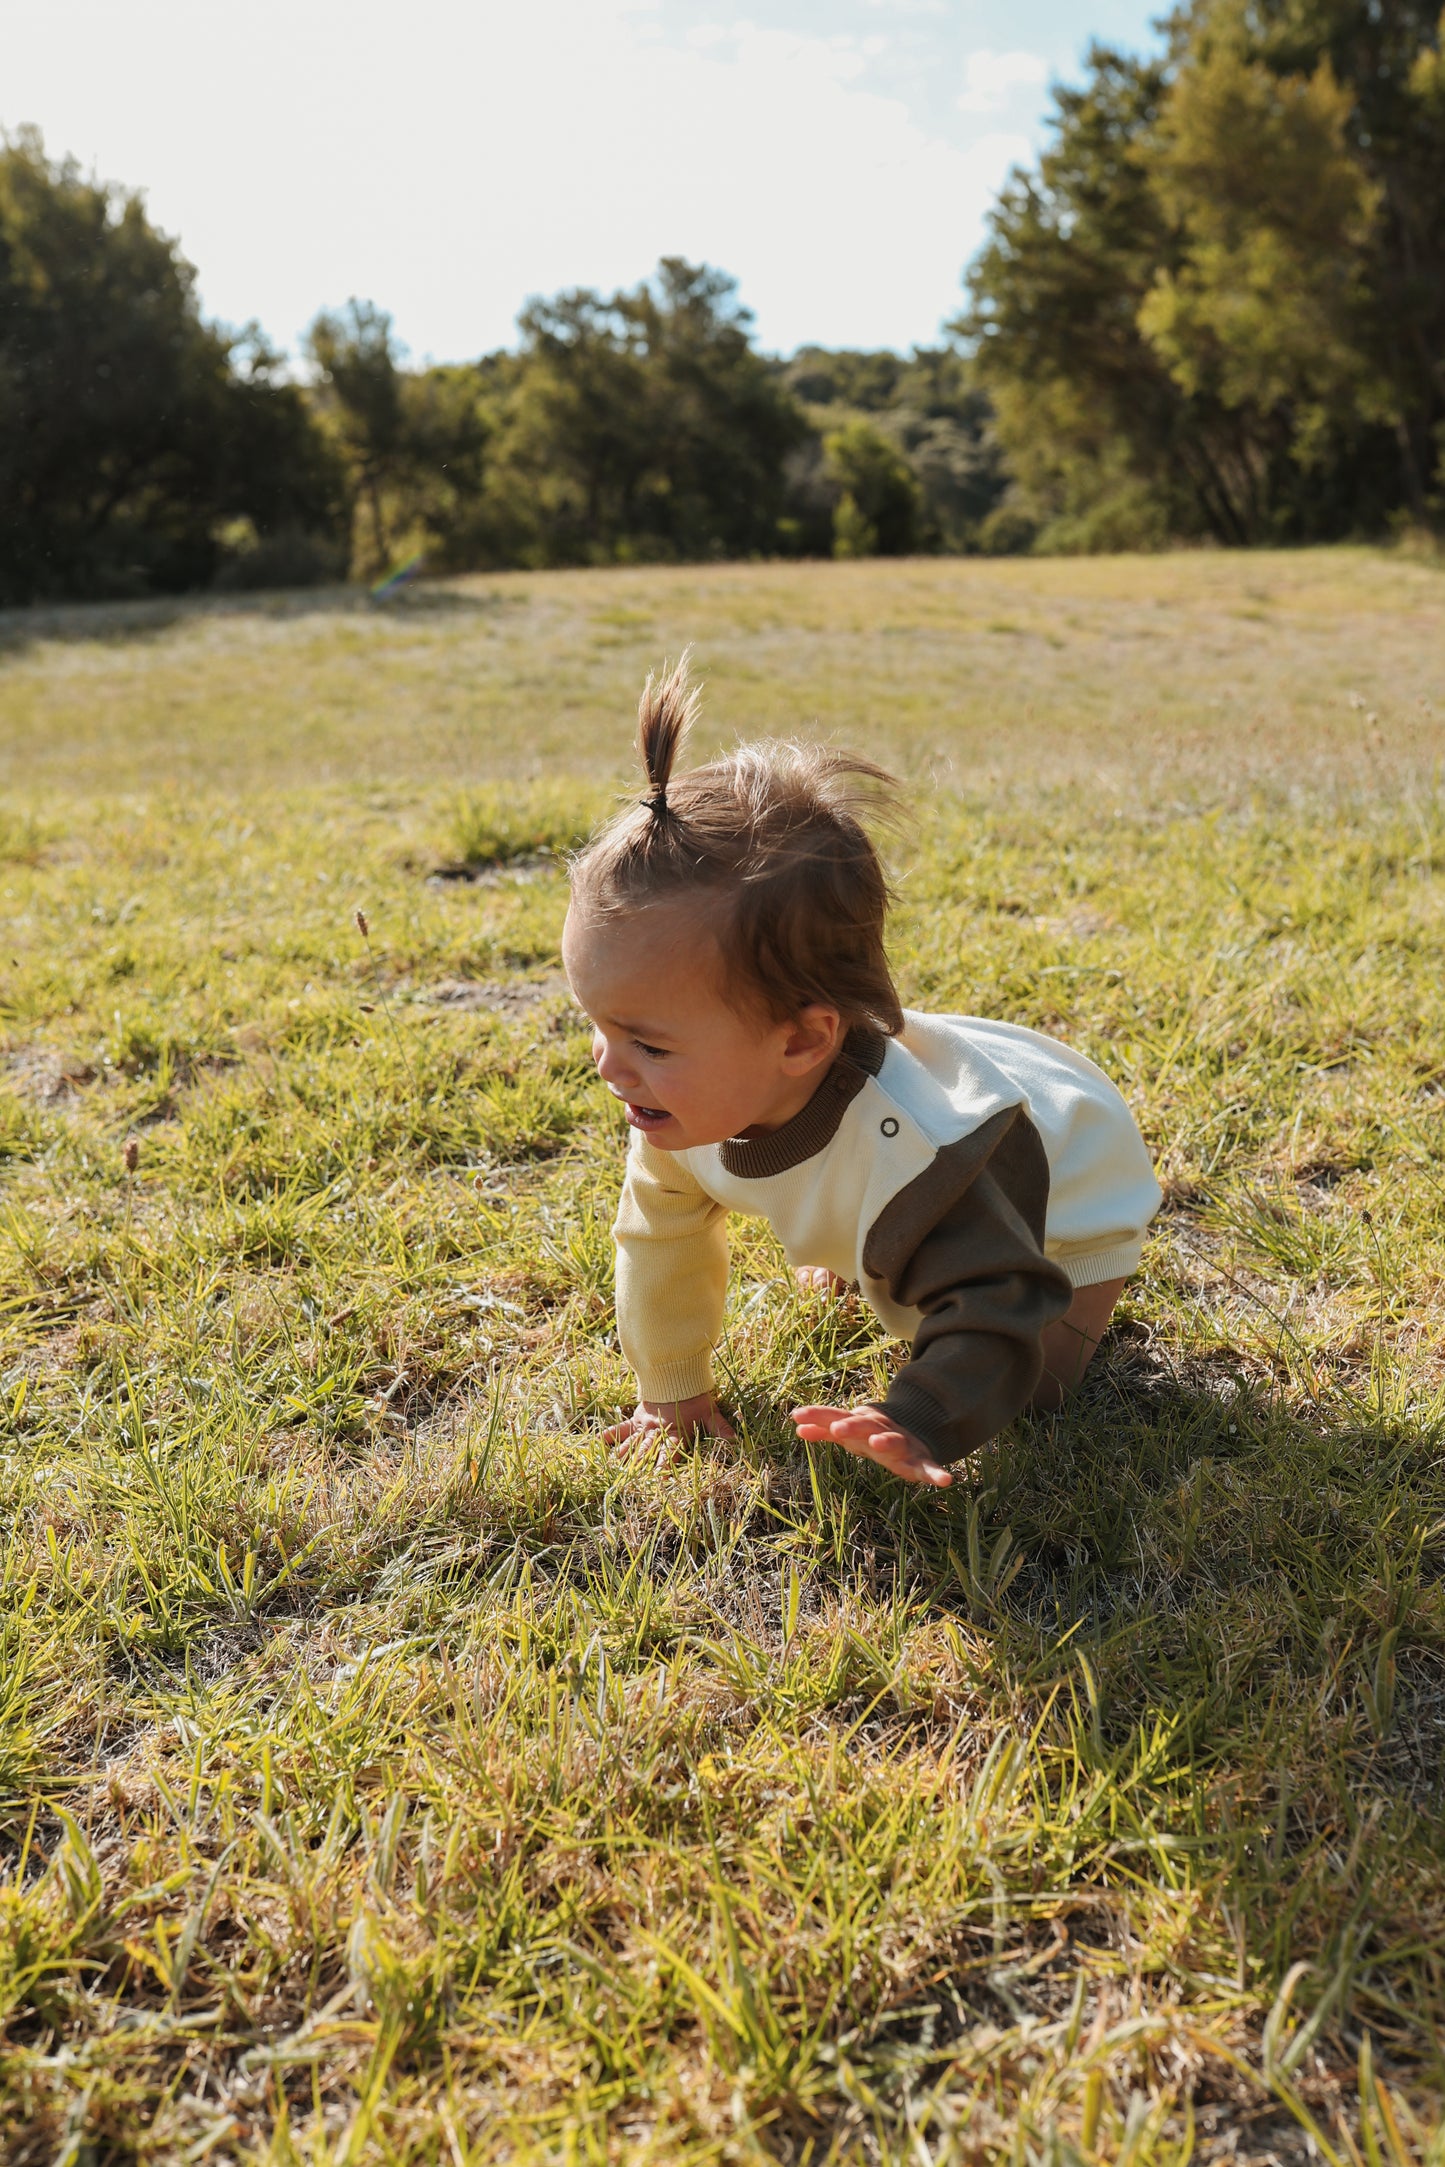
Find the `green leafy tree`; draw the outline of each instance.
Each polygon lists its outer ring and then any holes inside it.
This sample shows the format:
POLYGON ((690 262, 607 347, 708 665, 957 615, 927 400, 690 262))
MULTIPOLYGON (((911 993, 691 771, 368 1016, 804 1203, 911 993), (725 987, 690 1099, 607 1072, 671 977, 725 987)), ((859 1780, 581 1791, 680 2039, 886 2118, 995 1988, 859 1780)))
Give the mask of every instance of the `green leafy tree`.
POLYGON ((1211 402, 1184 392, 1139 327, 1138 316, 1160 270, 1178 266, 1181 246, 1151 183, 1148 148, 1167 89, 1167 68, 1095 47, 1085 87, 1058 91, 1054 138, 1034 174, 1015 172, 991 214, 989 238, 969 273, 970 308, 954 328, 972 345, 978 376, 995 406, 998 431, 1016 478, 1016 509, 1062 546, 1124 546, 1157 543, 1169 532, 1210 533, 1229 543, 1248 537, 1248 453, 1228 415, 1211 402))
POLYGON ((1166 101, 1154 150, 1153 185, 1182 242, 1178 268, 1161 267, 1139 311, 1139 327, 1186 393, 1210 389, 1225 408, 1267 415, 1288 410, 1296 450, 1304 457, 1327 452, 1334 428, 1388 417, 1389 389, 1365 349, 1367 252, 1380 195, 1347 144, 1349 98, 1325 60, 1308 76, 1279 76, 1231 42, 1213 39, 1179 74, 1166 101))
POLYGON ((679 554, 743 556, 775 550, 783 497, 783 463, 805 433, 805 423, 774 366, 753 349, 750 312, 737 302, 737 281, 723 272, 665 257, 653 279, 637 290, 631 304, 656 389, 651 412, 658 429, 664 484, 657 502, 658 522, 679 554))
POLYGON ((890 417, 892 433, 915 475, 919 491, 918 532, 921 547, 954 551, 979 549, 987 522, 1008 489, 1008 476, 994 424, 993 406, 969 361, 954 348, 917 349, 902 369, 890 417))
POLYGON ((370 532, 353 540, 353 559, 364 572, 383 568, 391 556, 391 533, 386 501, 389 492, 402 480, 406 461, 402 358, 393 336, 392 317, 369 300, 352 299, 342 311, 320 311, 306 335, 305 348, 317 375, 316 401, 349 468, 358 507, 363 509, 370 532))
POLYGON ((1378 529, 1397 507, 1423 518, 1445 406, 1445 132, 1438 126, 1440 21, 1409 0, 1197 0, 1173 19, 1167 54, 1147 64, 1095 49, 1084 88, 1059 93, 1054 138, 1035 175, 1014 175, 993 216, 989 240, 970 272, 971 307, 958 327, 973 344, 1024 505, 1042 521, 1044 546, 1098 546, 1206 531, 1229 543, 1378 529))
POLYGON ((917 546, 920 488, 911 467, 894 444, 874 426, 858 418, 825 438, 824 451, 828 468, 840 491, 833 519, 834 554, 840 557, 907 554, 917 546))
POLYGON ((651 437, 646 357, 622 295, 609 300, 585 288, 531 303, 518 318, 523 344, 520 368, 509 386, 498 451, 498 506, 508 531, 525 539, 520 546, 535 562, 603 562, 626 553, 644 526, 644 500, 655 497, 663 477, 651 437))
POLYGON ((608 297, 583 289, 531 304, 521 314, 522 351, 511 366, 493 362, 483 391, 497 432, 489 511, 497 551, 537 563, 742 556, 778 549, 789 453, 806 437, 806 423, 775 368, 753 350, 749 314, 737 304, 735 281, 713 270, 666 258, 651 282, 608 297))
POLYGON ((394 550, 419 549, 433 570, 465 569, 478 560, 469 538, 485 496, 492 425, 479 395, 475 370, 465 366, 445 366, 402 377, 401 455, 393 471, 389 498, 394 550))
POLYGON ((300 391, 279 379, 279 360, 253 332, 234 337, 200 320, 192 270, 173 242, 150 225, 139 196, 84 179, 73 161, 50 162, 38 133, 26 129, 0 147, 0 600, 15 603, 51 596, 125 595, 204 584, 224 558, 223 531, 238 520, 259 533, 332 531, 341 513, 342 477, 315 430, 300 391))
MULTIPOLYGON (((982 547, 983 527, 1009 486, 990 402, 969 361, 954 348, 917 349, 912 355, 812 348, 802 349, 784 369, 785 383, 802 404, 815 435, 789 462, 789 516, 794 545, 804 552, 827 553, 834 545, 836 515, 845 489, 824 445, 851 421, 864 420, 904 459, 916 486, 908 547, 928 551, 965 551, 982 547)), ((843 518, 849 546, 865 537, 870 521, 857 510, 857 499, 843 518)))
POLYGON ((910 368, 905 358, 889 350, 832 350, 809 346, 800 349, 787 368, 787 380, 794 394, 808 406, 822 408, 847 408, 874 414, 884 414, 896 406, 910 368))
POLYGON ((408 372, 388 314, 369 301, 353 298, 342 311, 318 313, 306 337, 306 348, 316 374, 314 396, 325 425, 347 466, 355 509, 350 563, 357 576, 369 577, 390 567, 399 557, 421 552, 436 569, 457 568, 471 560, 465 541, 475 523, 475 509, 484 489, 490 428, 479 399, 475 373, 463 366, 408 372))
MULTIPOLYGON (((1421 520, 1428 510, 1440 513, 1445 493, 1445 329, 1435 320, 1441 301, 1437 261, 1435 276, 1420 277, 1420 267, 1433 262, 1429 235, 1419 229, 1419 206, 1414 194, 1395 185, 1387 190, 1387 216, 1393 220, 1402 211, 1399 256, 1411 292, 1408 367, 1423 382, 1424 394, 1417 404, 1407 399, 1401 402, 1412 417, 1399 430, 1412 509, 1421 520), (1437 493, 1427 501, 1423 479, 1432 466, 1437 493)), ((1413 143, 1421 161, 1433 167, 1441 162, 1445 136, 1445 14, 1442 10, 1434 45, 1421 48, 1412 65, 1409 80, 1413 143)), ((1445 197, 1445 181, 1437 191, 1426 188, 1421 193, 1445 197)), ((1434 237, 1438 252, 1438 227, 1434 237)))
MULTIPOLYGON (((1391 498, 1421 521, 1428 516, 1437 437, 1445 424, 1445 19, 1434 0, 1262 0, 1245 11, 1240 0, 1214 0, 1189 15, 1191 66, 1218 42, 1258 58, 1281 84, 1311 77, 1325 63, 1345 97, 1342 137, 1375 198, 1375 212, 1357 261, 1351 261, 1361 292, 1353 337, 1374 384, 1388 384, 1396 485, 1391 498)), ((1355 460, 1350 474, 1355 488, 1382 475, 1384 462, 1371 446, 1367 471, 1355 460)))

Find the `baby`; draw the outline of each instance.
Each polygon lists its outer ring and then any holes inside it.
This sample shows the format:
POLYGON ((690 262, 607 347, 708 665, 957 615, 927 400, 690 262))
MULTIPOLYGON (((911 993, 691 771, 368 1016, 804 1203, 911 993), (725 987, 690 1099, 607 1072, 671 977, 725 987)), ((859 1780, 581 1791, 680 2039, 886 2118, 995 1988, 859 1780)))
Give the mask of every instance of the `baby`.
POLYGON ((912 1351, 878 1404, 793 1409, 799 1438, 833 1442, 911 1482, 949 1486, 949 1466, 987 1441, 1025 1407, 1055 1408, 1092 1357, 1162 1197, 1142 1140, 1120 1092, 1087 1058, 1025 1027, 968 1016, 929 1016, 901 1009, 883 947, 888 884, 860 815, 888 810, 893 780, 870 762, 820 748, 754 744, 673 779, 677 754, 697 708, 684 660, 659 684, 649 677, 639 708, 640 751, 652 794, 608 825, 574 861, 562 954, 573 994, 594 1025, 593 1059, 633 1131, 615 1232, 618 1335, 639 1387, 637 1410, 608 1436, 619 1443, 660 1431, 734 1435, 715 1395, 711 1356, 724 1322, 730 1211, 766 1218, 803 1282, 856 1290, 912 1351))

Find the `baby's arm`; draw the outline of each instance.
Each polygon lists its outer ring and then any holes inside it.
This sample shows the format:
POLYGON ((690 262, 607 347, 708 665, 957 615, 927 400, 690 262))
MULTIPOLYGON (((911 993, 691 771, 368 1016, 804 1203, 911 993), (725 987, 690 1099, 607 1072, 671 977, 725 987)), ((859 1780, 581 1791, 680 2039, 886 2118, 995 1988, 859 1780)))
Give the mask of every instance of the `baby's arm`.
POLYGON ((987 1442, 1027 1403, 1040 1378, 1043 1331, 1069 1308, 1072 1292, 1065 1273, 1043 1255, 1049 1167, 1036 1129, 1021 1108, 995 1116, 971 1137, 940 1152, 931 1169, 894 1199, 868 1234, 864 1260, 871 1277, 884 1281, 896 1303, 923 1312, 910 1359, 879 1404, 847 1409, 811 1406, 793 1411, 801 1438, 833 1441, 911 1481, 947 1486, 948 1464, 987 1442))
POLYGON ((702 1189, 679 1156, 664 1152, 634 1132, 614 1232, 617 1253, 616 1308, 620 1344, 637 1377, 639 1398, 635 1411, 606 1434, 616 1444, 663 1430, 730 1436, 733 1430, 715 1403, 711 1353, 722 1328, 728 1269, 726 1211, 702 1189))

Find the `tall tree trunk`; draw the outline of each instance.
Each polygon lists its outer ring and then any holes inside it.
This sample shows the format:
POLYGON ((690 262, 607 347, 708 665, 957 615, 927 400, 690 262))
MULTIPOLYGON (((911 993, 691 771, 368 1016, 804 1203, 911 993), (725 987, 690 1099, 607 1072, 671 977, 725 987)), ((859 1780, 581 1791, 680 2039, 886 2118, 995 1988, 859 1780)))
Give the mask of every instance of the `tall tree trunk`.
POLYGON ((375 467, 369 465, 366 472, 365 487, 373 532, 373 545, 379 570, 385 572, 389 565, 389 547, 382 510, 379 475, 375 467))

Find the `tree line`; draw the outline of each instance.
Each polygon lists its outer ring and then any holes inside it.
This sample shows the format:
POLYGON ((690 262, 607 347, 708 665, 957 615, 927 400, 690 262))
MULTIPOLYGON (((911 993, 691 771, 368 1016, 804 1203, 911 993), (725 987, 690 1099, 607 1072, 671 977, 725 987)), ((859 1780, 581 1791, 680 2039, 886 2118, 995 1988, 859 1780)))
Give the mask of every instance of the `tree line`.
POLYGON ((514 349, 450 367, 409 368, 386 312, 365 301, 315 318, 299 382, 254 326, 235 334, 202 320, 192 270, 133 193, 91 181, 25 130, 0 148, 0 602, 373 577, 417 556, 441 570, 765 556, 1135 548, 1208 538, 1228 546, 1371 535, 1445 519, 1445 20, 1414 0, 1191 0, 1168 22, 1162 53, 1142 59, 1094 47, 1081 84, 1057 89, 1049 148, 1005 185, 946 341, 908 356, 805 348, 786 361, 760 353, 731 277, 673 258, 635 288, 606 295, 583 288, 526 306, 514 349))
POLYGON ((959 353, 847 355, 807 350, 788 365, 758 353, 731 277, 672 258, 632 292, 571 291, 523 309, 517 348, 461 365, 408 368, 387 313, 365 300, 317 315, 304 340, 305 380, 296 383, 254 325, 234 335, 201 320, 192 268, 147 220, 138 196, 91 182, 27 131, 0 151, 0 602, 374 577, 421 554, 432 570, 970 547, 1007 483, 989 434, 990 408, 959 353))

